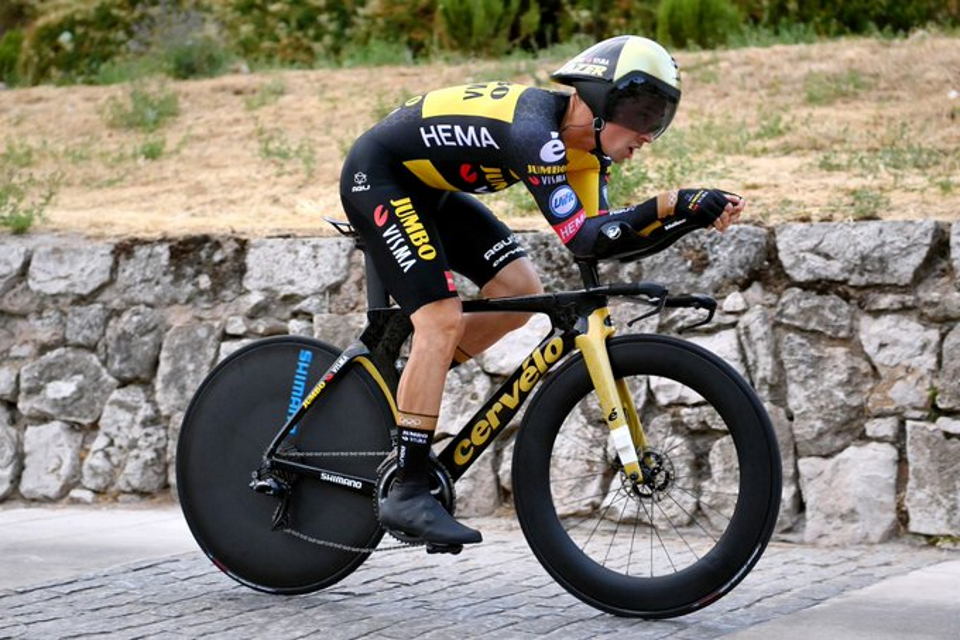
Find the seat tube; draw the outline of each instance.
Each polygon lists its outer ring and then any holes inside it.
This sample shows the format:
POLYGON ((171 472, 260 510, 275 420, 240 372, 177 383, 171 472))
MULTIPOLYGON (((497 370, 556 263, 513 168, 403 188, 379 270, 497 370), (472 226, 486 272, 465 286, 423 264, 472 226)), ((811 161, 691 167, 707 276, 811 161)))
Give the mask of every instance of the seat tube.
POLYGON ((588 318, 587 331, 575 337, 575 344, 582 353, 605 419, 610 429, 614 445, 627 476, 637 481, 643 480, 630 423, 635 420, 639 431, 639 420, 623 381, 615 381, 606 346, 606 340, 615 332, 610 321, 609 310, 605 307, 594 311, 588 318))

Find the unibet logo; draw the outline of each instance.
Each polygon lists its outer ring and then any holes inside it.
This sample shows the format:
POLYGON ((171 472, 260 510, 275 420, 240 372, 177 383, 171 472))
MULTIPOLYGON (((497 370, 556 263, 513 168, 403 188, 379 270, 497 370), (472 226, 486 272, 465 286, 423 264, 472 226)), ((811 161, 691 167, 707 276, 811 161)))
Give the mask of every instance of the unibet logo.
POLYGON ((505 409, 510 410, 511 417, 546 371, 563 356, 564 346, 562 338, 556 336, 541 350, 537 349, 523 363, 521 372, 514 381, 509 391, 504 392, 482 419, 473 424, 469 437, 461 439, 455 446, 453 457, 455 463, 460 466, 466 465, 474 456, 476 448, 486 444, 502 425, 500 415, 505 409))
POLYGON ((578 205, 578 200, 574 191, 570 186, 564 185, 554 190, 551 195, 549 201, 549 209, 557 216, 563 218, 567 217, 577 209, 578 205))

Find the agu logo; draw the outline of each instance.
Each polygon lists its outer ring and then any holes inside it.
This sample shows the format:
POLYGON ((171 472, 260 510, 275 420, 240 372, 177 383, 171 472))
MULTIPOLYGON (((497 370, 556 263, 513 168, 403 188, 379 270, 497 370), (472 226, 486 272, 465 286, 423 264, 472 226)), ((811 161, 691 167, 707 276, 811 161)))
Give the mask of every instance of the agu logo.
POLYGON ((558 217, 565 218, 577 210, 579 204, 576 194, 570 186, 564 185, 554 190, 550 196, 549 205, 551 212, 558 217))

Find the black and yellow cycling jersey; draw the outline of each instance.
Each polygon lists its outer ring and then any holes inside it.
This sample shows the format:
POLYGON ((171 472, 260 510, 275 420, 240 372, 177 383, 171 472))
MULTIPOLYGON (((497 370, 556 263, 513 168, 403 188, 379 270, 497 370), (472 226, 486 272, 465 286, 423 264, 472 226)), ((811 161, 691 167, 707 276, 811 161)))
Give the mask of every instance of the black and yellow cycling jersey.
POLYGON ((411 98, 358 139, 345 162, 341 178, 341 197, 349 219, 364 237, 392 295, 409 311, 441 297, 455 295, 448 269, 460 271, 482 286, 502 267, 523 254, 511 233, 476 199, 461 194, 494 193, 522 181, 562 242, 577 253, 578 235, 587 219, 607 213, 606 185, 608 158, 564 146, 559 129, 570 99, 567 95, 505 82, 488 82, 445 88, 411 98))
POLYGON ((522 180, 530 191, 540 210, 565 244, 573 239, 585 219, 607 211, 604 189, 607 161, 591 153, 566 148, 560 137, 560 127, 570 96, 505 82, 492 82, 446 88, 412 98, 369 133, 414 176, 424 184, 437 189, 481 194, 498 191, 522 180))

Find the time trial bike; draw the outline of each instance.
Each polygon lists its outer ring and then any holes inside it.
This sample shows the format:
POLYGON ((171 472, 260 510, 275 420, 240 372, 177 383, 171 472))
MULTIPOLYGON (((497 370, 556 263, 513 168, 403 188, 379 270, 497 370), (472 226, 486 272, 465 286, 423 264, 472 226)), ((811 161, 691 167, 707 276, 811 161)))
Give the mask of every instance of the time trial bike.
MULTIPOLYGON (((774 530, 781 496, 781 462, 776 438, 766 411, 748 382, 719 356, 689 341, 663 334, 615 334, 610 308, 611 299, 649 306, 641 318, 672 308, 697 309, 709 323, 718 305, 709 295, 671 295, 664 286, 652 282, 600 283, 597 261, 578 260, 583 289, 539 295, 463 301, 465 313, 504 312, 542 313, 549 317, 552 329, 454 437, 440 444, 431 464, 433 494, 451 513, 456 509, 455 483, 507 429, 532 394, 515 438, 512 462, 512 498, 522 531, 538 561, 569 593, 597 608, 617 615, 661 618, 691 613, 729 593, 757 563, 774 530)), ((325 588, 345 578, 376 551, 398 546, 380 542, 385 532, 377 517, 377 505, 388 493, 395 476, 396 390, 404 345, 412 330, 408 317, 392 305, 367 256, 368 325, 356 341, 343 350, 312 338, 289 336, 261 339, 231 354, 211 371, 192 399, 182 423, 177 451, 177 489, 186 521, 203 551, 224 573, 255 590, 295 595, 325 588)), ((400 532, 390 532, 404 545, 424 544, 400 532)), ((427 552, 457 552, 461 549, 427 544, 427 552)), ((359 240, 348 224, 335 223, 338 230, 359 240)))

